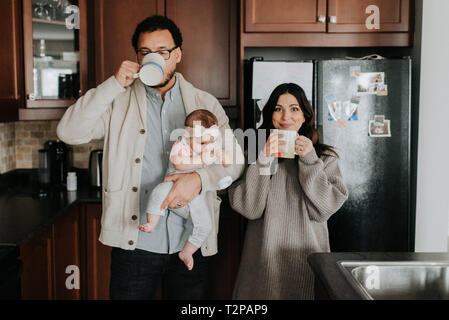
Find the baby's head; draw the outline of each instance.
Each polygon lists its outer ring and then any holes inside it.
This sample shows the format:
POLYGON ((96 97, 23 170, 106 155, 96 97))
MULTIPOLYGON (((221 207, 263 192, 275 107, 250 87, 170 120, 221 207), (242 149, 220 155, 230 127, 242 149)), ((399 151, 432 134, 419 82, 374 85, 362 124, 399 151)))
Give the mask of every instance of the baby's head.
POLYGON ((216 141, 217 137, 219 133, 218 125, 218 121, 214 114, 207 110, 203 109, 199 109, 194 111, 188 115, 185 121, 185 126, 190 129, 187 131, 191 149, 197 153, 201 153, 205 146, 216 141))

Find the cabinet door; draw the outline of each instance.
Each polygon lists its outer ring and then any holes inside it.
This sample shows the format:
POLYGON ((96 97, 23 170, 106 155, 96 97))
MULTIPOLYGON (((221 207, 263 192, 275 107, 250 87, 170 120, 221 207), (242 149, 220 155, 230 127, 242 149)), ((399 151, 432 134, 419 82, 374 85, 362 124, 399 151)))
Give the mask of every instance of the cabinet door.
POLYGON ((0 2, 0 30, 2 30, 2 47, 0 51, 0 67, 2 71, 0 74, 0 122, 17 120, 18 114, 18 109, 23 101, 23 92, 22 88, 23 84, 22 50, 21 25, 20 15, 21 9, 21 0, 4 0, 0 2))
POLYGON ((326 32, 326 0, 245 0, 245 32, 326 32))
POLYGON ((53 243, 54 249, 54 278, 55 300, 77 300, 81 299, 81 278, 83 269, 80 260, 80 223, 79 206, 76 205, 66 213, 62 214, 53 225, 54 233, 53 243))
POLYGON ((138 24, 146 18, 152 15, 157 14, 164 15, 165 11, 165 0, 95 0, 94 12, 95 22, 95 40, 96 84, 99 85, 114 74, 124 60, 137 61, 136 54, 132 45, 132 37, 138 24))
POLYGON ((21 276, 21 290, 22 299, 27 300, 49 300, 53 299, 52 268, 52 227, 49 227, 44 231, 33 239, 20 247, 20 256, 23 266, 23 270, 21 276))
POLYGON ((410 0, 329 0, 329 17, 328 32, 409 32, 410 0), (380 29, 368 29, 366 25, 366 20, 373 13, 366 13, 367 7, 373 4, 379 8, 380 29))
POLYGON ((221 205, 218 238, 218 253, 211 258, 210 272, 209 277, 209 287, 206 299, 219 300, 230 300, 232 297, 232 293, 240 262, 243 240, 244 219, 241 215, 237 213, 230 207, 227 195, 222 196, 223 201, 221 205))
POLYGON ((98 239, 100 235, 101 227, 101 222, 102 208, 101 204, 87 204, 83 206, 84 210, 86 225, 86 255, 87 289, 87 300, 109 300, 110 262, 111 247, 103 245, 98 239))
POLYGON ((78 97, 86 92, 87 86, 87 11, 86 0, 72 0, 73 7, 68 8, 68 2, 54 1, 46 3, 39 0, 23 0, 23 7, 24 70, 26 97, 26 108, 60 108, 72 105, 78 97), (71 10, 69 14, 65 12, 71 10))
POLYGON ((237 61, 237 25, 238 21, 237 0, 167 0, 166 13, 168 18, 172 19, 179 27, 183 36, 183 57, 178 69, 185 77, 189 81, 196 87, 212 94, 224 105, 236 105, 236 83, 237 61))

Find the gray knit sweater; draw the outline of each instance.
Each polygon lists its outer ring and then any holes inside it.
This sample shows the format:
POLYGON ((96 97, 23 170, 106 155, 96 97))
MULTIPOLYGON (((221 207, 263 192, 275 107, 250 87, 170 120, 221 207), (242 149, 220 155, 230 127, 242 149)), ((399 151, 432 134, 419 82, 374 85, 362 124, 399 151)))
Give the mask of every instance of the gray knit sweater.
POLYGON ((307 256, 314 252, 329 252, 327 221, 331 215, 339 209, 348 197, 348 193, 343 181, 336 157, 326 155, 319 158, 314 150, 304 157, 297 159, 285 159, 279 163, 261 153, 257 161, 248 167, 242 179, 229 188, 230 203, 233 209, 249 219, 246 232, 241 262, 233 294, 233 299, 314 299, 314 281, 313 274, 307 263, 307 256))

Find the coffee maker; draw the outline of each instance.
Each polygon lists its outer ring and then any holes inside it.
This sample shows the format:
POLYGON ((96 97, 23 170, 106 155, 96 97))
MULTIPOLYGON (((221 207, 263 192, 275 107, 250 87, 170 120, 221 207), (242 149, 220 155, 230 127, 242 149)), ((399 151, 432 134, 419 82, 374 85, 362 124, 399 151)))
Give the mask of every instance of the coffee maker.
POLYGON ((61 189, 66 187, 67 172, 72 166, 72 150, 64 143, 60 141, 55 141, 51 140, 46 142, 44 145, 44 149, 39 150, 39 181, 41 188, 41 194, 51 189, 61 189))

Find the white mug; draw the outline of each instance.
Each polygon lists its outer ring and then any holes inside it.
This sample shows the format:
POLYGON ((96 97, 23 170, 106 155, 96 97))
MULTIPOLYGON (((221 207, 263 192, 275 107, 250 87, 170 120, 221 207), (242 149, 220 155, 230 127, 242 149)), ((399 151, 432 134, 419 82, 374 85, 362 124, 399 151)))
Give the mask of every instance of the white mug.
POLYGON ((163 79, 164 74, 164 70, 166 65, 165 61, 162 56, 157 53, 149 53, 144 57, 140 71, 134 75, 134 78, 139 78, 145 85, 150 86, 155 86, 161 83, 163 79))
POLYGON ((296 153, 295 151, 295 147, 297 136, 298 135, 296 131, 286 130, 278 130, 278 133, 284 135, 283 137, 278 140, 283 141, 287 142, 286 143, 284 147, 284 152, 279 154, 277 155, 281 158, 287 158, 291 159, 295 158, 296 153))

